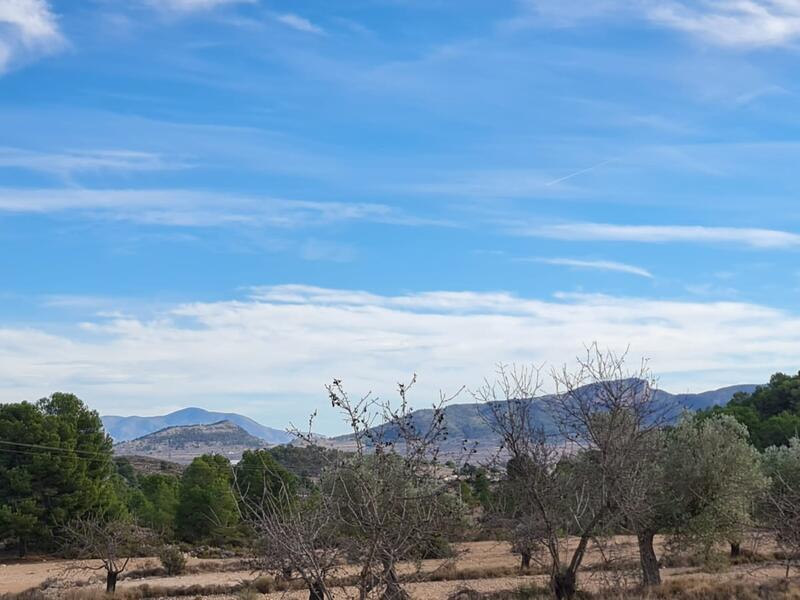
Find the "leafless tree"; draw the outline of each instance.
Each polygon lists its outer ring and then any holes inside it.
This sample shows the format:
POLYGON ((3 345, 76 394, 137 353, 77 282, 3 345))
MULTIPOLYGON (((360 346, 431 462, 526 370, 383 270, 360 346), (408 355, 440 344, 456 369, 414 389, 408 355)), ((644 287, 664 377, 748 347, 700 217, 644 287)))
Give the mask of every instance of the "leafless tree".
MULTIPOLYGON (((242 490, 236 481, 243 521, 249 525, 253 531, 254 568, 284 578, 295 577, 303 581, 309 591, 309 600, 332 600, 333 596, 328 584, 329 579, 341 565, 343 557, 338 540, 333 511, 323 495, 303 493, 297 494, 295 489, 283 483, 276 492, 267 485, 262 486, 264 496, 256 498, 242 490)), ((265 480, 270 473, 264 472, 265 480)))
POLYGON ((595 343, 588 347, 575 370, 565 367, 554 374, 556 393, 546 399, 547 409, 560 435, 588 458, 591 464, 591 490, 593 513, 581 529, 579 544, 574 556, 574 569, 567 569, 564 575, 567 587, 572 586, 588 541, 599 524, 605 520, 607 526, 629 523, 634 529, 638 537, 643 584, 651 586, 660 582, 658 564, 653 547, 654 530, 651 517, 653 496, 652 468, 657 455, 660 431, 675 415, 675 406, 658 398, 656 382, 645 359, 633 370, 626 366, 627 350, 621 354, 603 350, 595 343))
POLYGON ((652 547, 652 536, 646 528, 649 450, 653 438, 669 416, 669 410, 657 401, 654 382, 644 361, 636 372, 625 369, 626 354, 602 351, 595 343, 587 348, 574 371, 565 367, 552 373, 555 394, 538 396, 542 388, 541 369, 500 367, 495 383, 487 383, 476 394, 477 399, 491 402, 491 424, 509 457, 506 486, 512 505, 511 515, 517 518, 515 547, 522 555, 523 564, 536 556, 550 564, 552 590, 557 598, 572 598, 576 592, 578 573, 590 541, 602 531, 629 522, 639 529, 643 579, 649 584, 658 580, 658 566, 652 547), (577 537, 576 547, 564 558, 565 533, 577 537))
POLYGON ((786 577, 788 578, 791 566, 800 558, 800 439, 792 438, 788 446, 767 448, 763 457, 764 469, 769 477, 769 485, 762 497, 761 520, 775 536, 777 542, 784 552, 786 561, 786 577))
POLYGON ((155 542, 156 537, 152 532, 137 525, 129 520, 106 520, 100 517, 89 516, 70 521, 63 527, 64 545, 65 551, 82 559, 98 559, 101 564, 96 566, 86 565, 77 565, 75 569, 106 570, 106 593, 115 593, 118 576, 126 569, 131 558, 144 555, 155 542))
MULTIPOLYGON (((458 500, 441 476, 439 460, 441 445, 447 435, 443 407, 452 397, 441 396, 430 412, 430 418, 415 416, 406 396, 414 383, 399 385, 399 404, 394 406, 368 394, 357 399, 351 398, 338 379, 327 387, 331 406, 339 410, 350 429, 349 438, 355 448, 352 453, 339 455, 323 472, 319 489, 326 507, 337 524, 337 531, 350 559, 360 565, 358 587, 360 599, 376 596, 386 600, 397 600, 408 597, 397 574, 398 561, 420 558, 425 549, 435 544, 446 534, 448 526, 457 520, 461 508, 458 500)), ((296 432, 310 444, 318 444, 315 436, 296 432)))

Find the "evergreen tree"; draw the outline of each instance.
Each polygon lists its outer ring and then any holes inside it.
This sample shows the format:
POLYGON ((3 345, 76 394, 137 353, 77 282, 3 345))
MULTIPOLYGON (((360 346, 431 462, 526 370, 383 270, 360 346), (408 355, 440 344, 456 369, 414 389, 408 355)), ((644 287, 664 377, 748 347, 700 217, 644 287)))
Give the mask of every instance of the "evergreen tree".
POLYGON ((0 538, 16 540, 21 555, 30 545, 49 548, 63 523, 91 512, 97 514, 122 514, 125 510, 118 494, 111 454, 112 440, 104 433, 100 417, 73 394, 56 393, 35 403, 26 402, 0 405, 0 519, 0 538))
POLYGON ((194 459, 181 478, 176 516, 177 532, 180 538, 190 542, 207 541, 224 542, 238 521, 238 509, 232 489, 232 472, 230 463, 225 457, 218 455, 204 455, 194 459))

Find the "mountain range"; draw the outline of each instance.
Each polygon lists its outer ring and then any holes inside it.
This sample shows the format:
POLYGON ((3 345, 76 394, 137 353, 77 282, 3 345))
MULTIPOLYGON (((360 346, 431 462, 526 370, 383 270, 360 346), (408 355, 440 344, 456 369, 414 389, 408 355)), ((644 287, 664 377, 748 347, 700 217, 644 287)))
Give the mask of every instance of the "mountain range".
MULTIPOLYGON (((295 438, 285 431, 265 426, 247 417, 238 414, 213 412, 198 408, 187 408, 163 416, 147 417, 103 416, 102 420, 107 431, 115 441, 115 453, 120 454, 137 454, 157 458, 186 460, 203 453, 200 449, 238 457, 244 449, 291 443, 295 438), (187 453, 183 451, 187 440, 193 444, 187 453)), ((444 409, 448 440, 443 450, 457 451, 463 441, 476 442, 484 451, 491 451, 498 444, 487 420, 491 415, 491 404, 473 403, 450 404, 444 409)), ((757 384, 741 384, 699 393, 672 394, 662 390, 656 390, 656 401, 690 410, 702 410, 717 404, 725 404, 737 392, 753 393, 757 384)), ((345 435, 325 439, 321 445, 342 450, 351 450, 352 440, 345 435)), ((433 413, 431 409, 415 410, 411 419, 421 430, 429 423, 433 413)), ((384 430, 383 435, 392 436, 391 430, 384 430)))
MULTIPOLYGON (((441 445, 441 449, 445 454, 458 453, 464 443, 471 444, 477 442, 476 451, 480 454, 493 451, 498 447, 499 441, 489 425, 492 418, 492 403, 473 403, 450 404, 444 408, 444 422, 447 432, 447 440, 441 445)), ((706 409, 717 404, 727 403, 738 392, 752 393, 758 386, 754 384, 741 384, 699 393, 672 394, 662 390, 655 390, 654 400, 661 406, 675 408, 673 412, 676 416, 680 408, 694 411, 706 409)), ((423 409, 412 412, 411 421, 417 430, 423 431, 429 426, 433 413, 433 409, 423 409)), ((346 451, 352 444, 352 436, 345 435, 327 439, 324 445, 346 451)), ((383 428, 380 434, 383 439, 391 440, 397 433, 390 427, 378 426, 383 428)), ((534 410, 534 416, 547 426, 548 418, 546 414, 534 410)), ((581 389, 586 393, 591 393, 591 385, 581 389)))
POLYGON ((194 407, 189 407, 165 415, 148 417, 132 416, 101 416, 105 431, 113 438, 116 443, 135 439, 168 427, 192 425, 205 425, 225 421, 229 421, 237 425, 253 436, 270 444, 282 444, 291 442, 294 438, 286 431, 262 425, 254 420, 240 414, 216 412, 194 407))

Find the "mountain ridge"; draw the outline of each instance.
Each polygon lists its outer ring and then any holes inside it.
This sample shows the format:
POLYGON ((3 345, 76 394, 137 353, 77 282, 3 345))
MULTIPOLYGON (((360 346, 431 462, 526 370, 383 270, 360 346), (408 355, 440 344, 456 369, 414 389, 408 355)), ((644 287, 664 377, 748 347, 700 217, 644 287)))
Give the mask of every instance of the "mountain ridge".
POLYGON ((265 426, 250 418, 236 413, 227 413, 208 410, 196 407, 187 407, 167 414, 148 417, 107 415, 101 417, 106 432, 113 438, 115 443, 133 440, 165 428, 176 426, 207 425, 227 420, 237 425, 250 434, 270 444, 281 444, 291 442, 295 437, 283 430, 265 426))
MULTIPOLYGON (((491 416, 491 406, 505 401, 485 403, 455 403, 444 406, 444 424, 447 430, 447 441, 442 445, 445 451, 457 450, 466 442, 478 442, 486 449, 493 450, 498 442, 488 423, 491 416)), ((706 409, 718 404, 725 404, 738 392, 752 393, 759 386, 755 384, 738 384, 703 392, 674 394, 660 389, 654 389, 656 401, 665 405, 673 404, 676 409, 683 408, 694 411, 706 409)), ((433 409, 419 409, 412 412, 411 421, 418 430, 426 429, 433 415, 433 409)), ((352 441, 351 433, 327 439, 326 445, 333 448, 346 449, 352 441)), ((392 439, 397 434, 389 427, 380 432, 384 439, 392 439)), ((547 416, 540 411, 534 413, 547 421, 547 416)), ((545 399, 552 395, 542 395, 536 399, 545 399)), ((376 431, 385 426, 377 425, 376 431)))
POLYGON ((263 448, 268 445, 261 439, 249 433, 243 428, 228 419, 209 424, 202 424, 169 426, 138 438, 117 443, 113 447, 115 455, 120 456, 132 455, 144 457, 166 459, 179 463, 186 463, 203 454, 221 454, 234 461, 239 459, 244 451, 263 448))

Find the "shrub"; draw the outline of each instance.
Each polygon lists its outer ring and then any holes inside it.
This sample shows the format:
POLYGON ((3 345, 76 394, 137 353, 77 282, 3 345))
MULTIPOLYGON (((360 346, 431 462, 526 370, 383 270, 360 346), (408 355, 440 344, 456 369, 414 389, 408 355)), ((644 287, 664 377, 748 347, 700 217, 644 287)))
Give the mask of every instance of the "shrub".
POLYGON ((168 576, 173 576, 183 574, 186 570, 187 561, 185 556, 178 546, 168 545, 162 547, 159 553, 159 558, 168 576))
POLYGON ((247 587, 239 591, 237 595, 237 600, 258 600, 260 595, 257 590, 251 587, 247 587))

